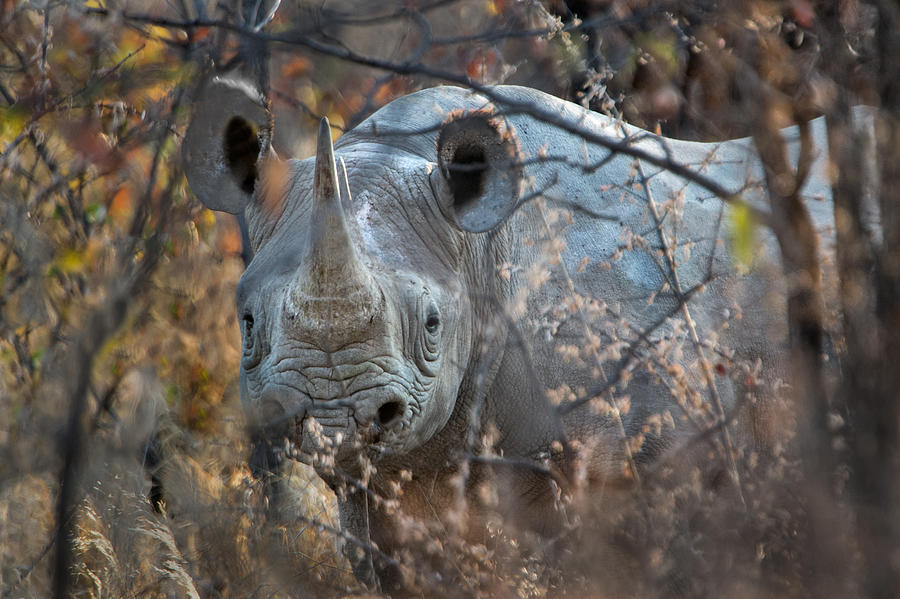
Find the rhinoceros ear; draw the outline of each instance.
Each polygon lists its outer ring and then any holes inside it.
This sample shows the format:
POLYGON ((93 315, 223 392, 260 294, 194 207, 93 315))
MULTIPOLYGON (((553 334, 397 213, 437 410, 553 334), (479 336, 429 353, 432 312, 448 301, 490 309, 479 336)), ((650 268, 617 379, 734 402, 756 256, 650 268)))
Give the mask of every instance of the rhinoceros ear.
POLYGON ((271 119, 264 97, 252 86, 243 80, 227 77, 215 77, 207 83, 194 107, 193 115, 182 146, 182 157, 189 186, 207 208, 236 214, 242 212, 251 201, 258 177, 258 162, 268 149, 271 132, 271 119))
POLYGON ((502 119, 485 110, 451 115, 438 134, 437 149, 440 172, 441 206, 446 216, 462 230, 479 233, 491 230, 504 221, 515 209, 519 196, 523 170, 518 143, 513 133, 502 119))

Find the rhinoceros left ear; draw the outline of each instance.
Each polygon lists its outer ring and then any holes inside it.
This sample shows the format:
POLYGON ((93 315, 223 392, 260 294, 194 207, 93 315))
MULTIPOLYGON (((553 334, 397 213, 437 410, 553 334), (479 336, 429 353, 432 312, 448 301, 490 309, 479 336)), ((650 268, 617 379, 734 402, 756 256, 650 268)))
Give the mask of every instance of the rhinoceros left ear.
POLYGON ((438 134, 437 149, 441 179, 439 183, 441 207, 445 214, 460 229, 475 233, 488 231, 499 225, 514 211, 519 197, 523 171, 518 143, 513 133, 501 118, 485 110, 452 115, 438 134))
POLYGON ((208 208, 236 214, 242 212, 251 201, 258 177, 260 158, 268 152, 272 125, 264 97, 252 85, 240 79, 222 76, 214 78, 207 83, 194 106, 192 118, 182 146, 182 157, 188 182, 192 190, 208 208))

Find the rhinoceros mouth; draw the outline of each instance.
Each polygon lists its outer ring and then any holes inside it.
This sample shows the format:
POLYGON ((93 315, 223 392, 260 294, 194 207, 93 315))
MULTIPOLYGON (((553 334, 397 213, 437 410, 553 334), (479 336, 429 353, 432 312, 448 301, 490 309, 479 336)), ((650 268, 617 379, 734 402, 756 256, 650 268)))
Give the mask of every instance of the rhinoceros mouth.
POLYGON ((355 422, 350 407, 345 406, 327 407, 313 406, 308 408, 300 421, 300 436, 301 444, 300 451, 304 453, 311 453, 340 447, 344 441, 353 437, 356 431, 355 422))
POLYGON ((308 400, 301 412, 294 415, 290 446, 290 457, 307 464, 328 466, 353 461, 364 453, 372 460, 389 453, 392 447, 402 443, 402 438, 409 425, 410 412, 407 400, 393 393, 377 393, 342 400, 320 401, 308 400))

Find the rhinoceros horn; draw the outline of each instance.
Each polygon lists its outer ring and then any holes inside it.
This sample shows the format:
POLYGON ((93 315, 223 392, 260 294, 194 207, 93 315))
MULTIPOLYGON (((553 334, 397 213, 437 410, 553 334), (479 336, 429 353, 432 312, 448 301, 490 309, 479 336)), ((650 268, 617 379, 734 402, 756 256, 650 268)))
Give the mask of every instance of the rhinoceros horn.
MULTIPOLYGON (((323 117, 319 127, 314 177, 313 198, 306 252, 297 276, 295 298, 309 317, 314 315, 309 311, 318 312, 328 304, 330 314, 336 306, 348 302, 353 304, 353 312, 374 310, 380 296, 376 283, 356 251, 342 207, 329 122, 323 117)), ((358 314, 348 314, 342 308, 340 316, 343 321, 358 314)), ((349 187, 346 183, 340 186, 349 194, 349 187)), ((326 315, 318 314, 317 319, 322 320, 326 315)))

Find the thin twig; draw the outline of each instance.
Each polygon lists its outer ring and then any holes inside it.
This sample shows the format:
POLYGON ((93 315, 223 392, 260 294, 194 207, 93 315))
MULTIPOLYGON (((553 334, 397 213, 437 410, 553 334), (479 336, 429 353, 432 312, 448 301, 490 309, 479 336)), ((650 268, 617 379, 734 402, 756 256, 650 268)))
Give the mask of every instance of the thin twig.
MULTIPOLYGON (((706 189, 722 200, 745 206, 761 222, 768 221, 768 214, 747 203, 743 198, 741 190, 728 189, 712 178, 704 175, 668 156, 659 156, 647 150, 633 145, 631 141, 608 137, 583 126, 577 121, 571 121, 561 118, 554 112, 531 102, 517 101, 495 90, 493 86, 483 85, 457 73, 436 69, 417 62, 394 62, 360 54, 349 49, 328 45, 301 34, 293 33, 268 34, 254 31, 242 25, 216 19, 204 19, 180 20, 135 13, 124 12, 121 17, 126 20, 182 29, 192 29, 202 27, 219 28, 265 42, 305 47, 316 52, 365 66, 407 75, 418 74, 471 88, 492 101, 506 113, 528 114, 536 119, 583 138, 587 142, 606 148, 614 152, 632 156, 669 171, 682 178, 706 189)), ((111 13, 107 8, 84 8, 84 14, 108 18, 111 13)))
MULTIPOLYGON (((671 286, 676 296, 693 345, 700 361, 704 377, 715 409, 720 422, 725 422, 725 413, 721 398, 716 385, 711 364, 705 354, 704 349, 696 329, 696 325, 684 296, 678 272, 677 262, 673 249, 663 227, 659 211, 642 166, 639 162, 637 168, 646 197, 649 209, 656 225, 660 241, 671 278, 671 286)), ((736 463, 734 446, 727 426, 722 426, 722 435, 729 467, 743 506, 747 508, 743 487, 736 463)))
MULTIPOLYGON (((615 365, 613 374, 607 376, 606 380, 588 390, 580 398, 558 405, 557 410, 560 415, 566 415, 588 403, 616 386, 622 379, 624 374, 630 370, 636 362, 638 352, 642 345, 650 343, 650 336, 680 310, 680 305, 676 305, 661 316, 647 327, 638 332, 638 338, 630 344, 624 355, 615 365)), ((695 286, 684 291, 683 296, 687 302, 696 293, 703 290, 714 278, 711 274, 703 281, 695 286)))

